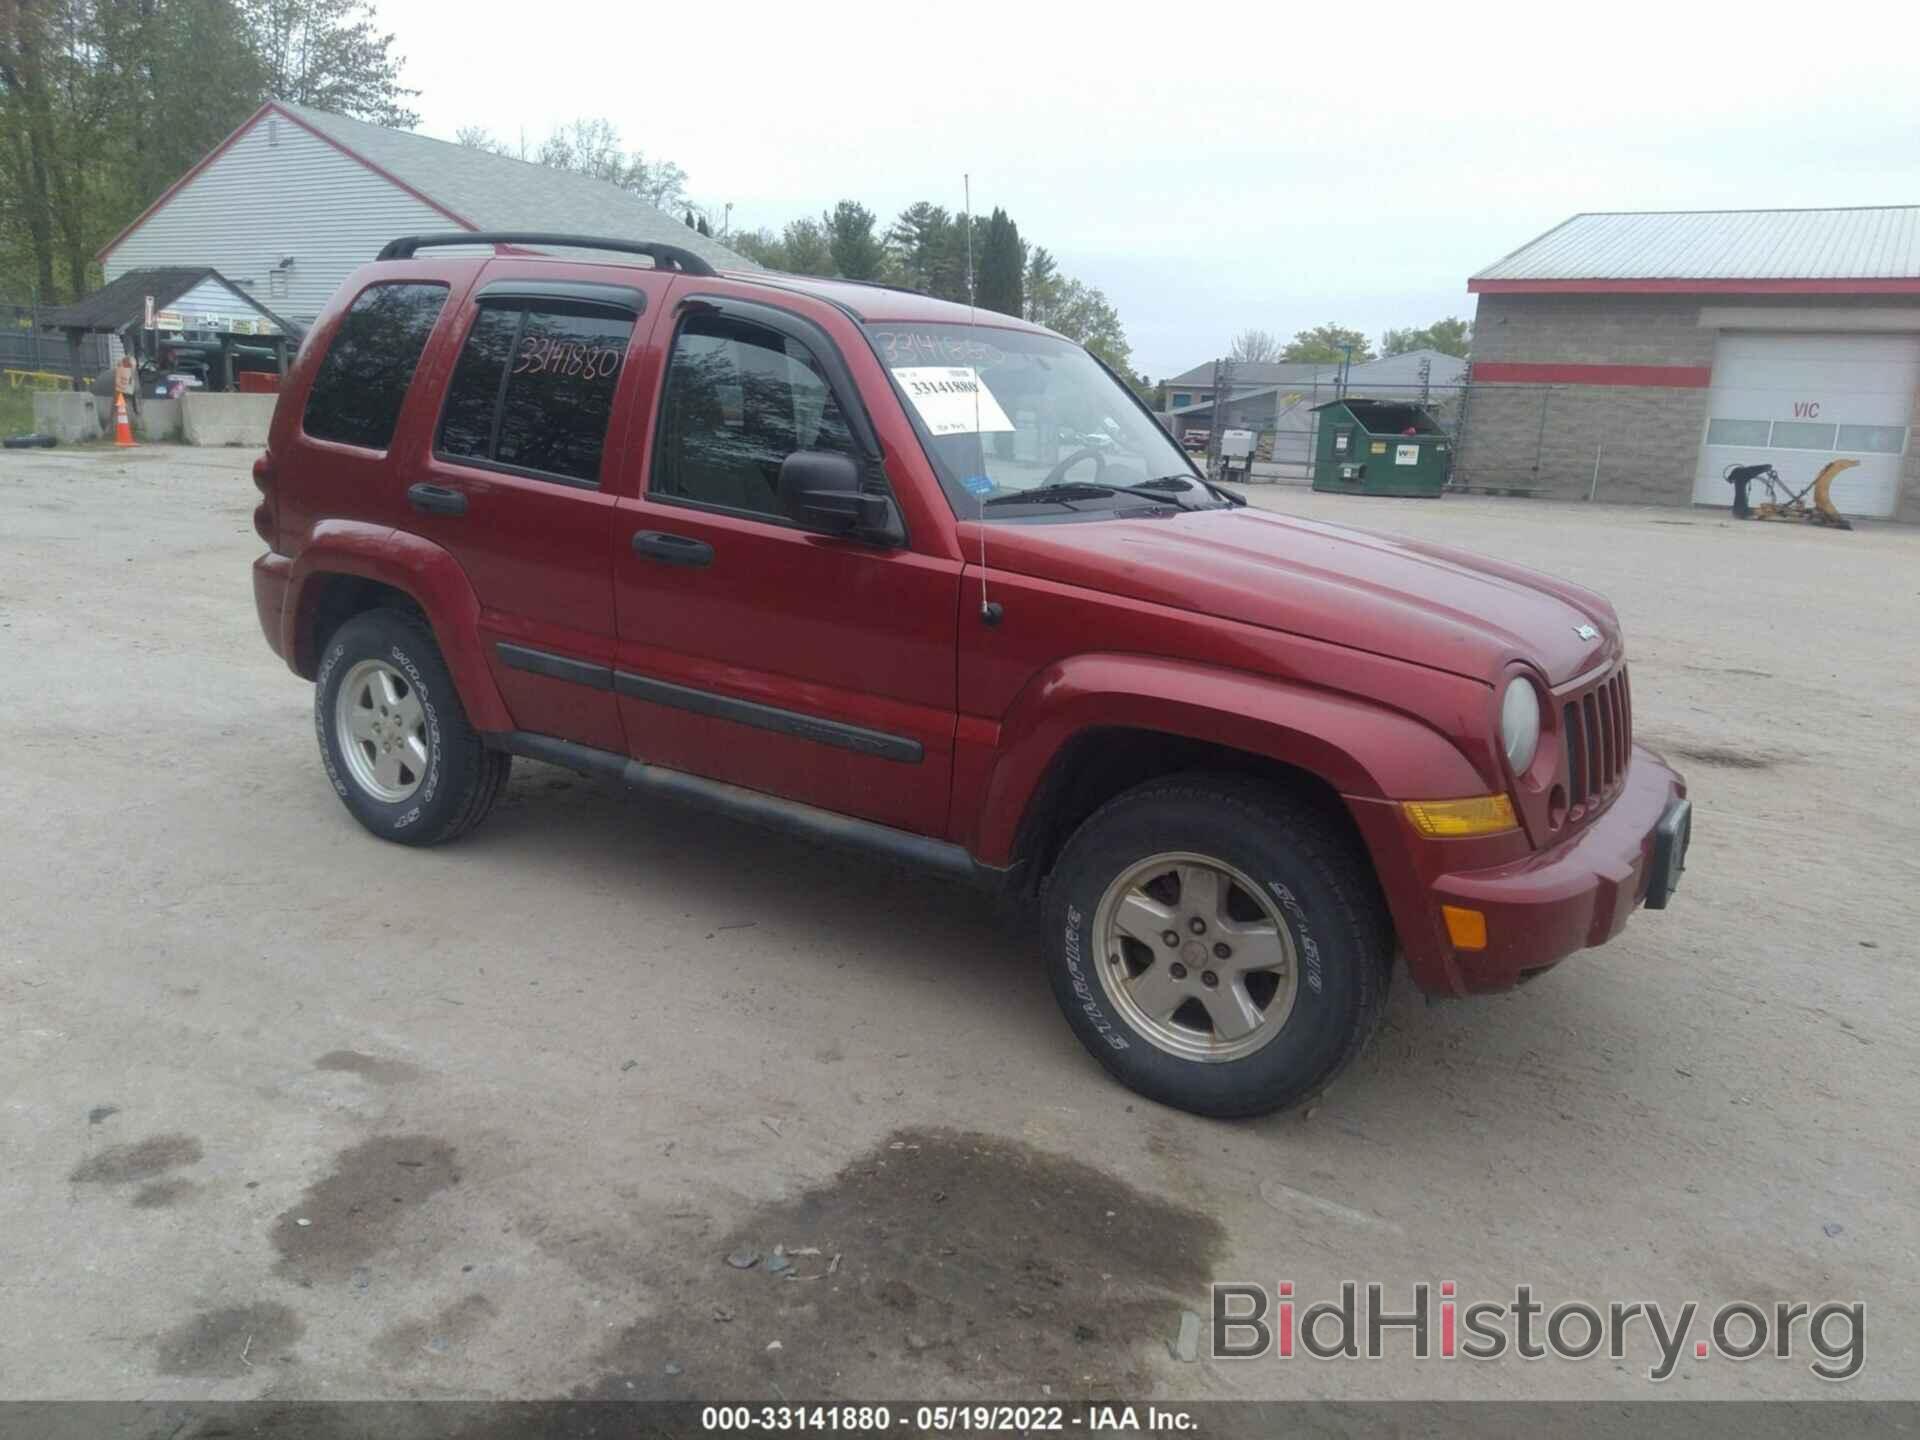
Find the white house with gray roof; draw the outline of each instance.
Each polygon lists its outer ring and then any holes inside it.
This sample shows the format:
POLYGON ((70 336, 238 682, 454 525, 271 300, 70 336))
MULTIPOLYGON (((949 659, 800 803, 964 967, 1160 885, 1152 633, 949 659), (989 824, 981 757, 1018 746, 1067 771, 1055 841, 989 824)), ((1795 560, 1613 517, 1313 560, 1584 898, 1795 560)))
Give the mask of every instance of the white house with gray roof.
POLYGON ((530 230, 667 242, 684 247, 722 268, 753 268, 750 262, 638 197, 603 181, 277 100, 267 102, 103 248, 98 257, 108 283, 131 270, 184 266, 212 268, 276 313, 302 326, 316 317, 340 282, 396 235, 453 230, 530 230))

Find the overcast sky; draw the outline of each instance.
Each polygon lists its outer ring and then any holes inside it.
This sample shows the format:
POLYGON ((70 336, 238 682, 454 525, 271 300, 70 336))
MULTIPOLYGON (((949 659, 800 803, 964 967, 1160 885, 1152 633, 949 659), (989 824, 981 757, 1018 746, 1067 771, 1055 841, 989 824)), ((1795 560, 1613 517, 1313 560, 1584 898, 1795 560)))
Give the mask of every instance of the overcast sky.
POLYGON ((1005 206, 1029 242, 1049 246, 1068 272, 1103 288, 1122 313, 1138 367, 1157 379, 1211 358, 1248 325, 1282 335, 1328 320, 1369 332, 1472 313, 1467 276, 1579 210, 1799 207, 1920 202, 1920 87, 1913 84, 1920 27, 1909 0, 1805 7, 1433 4, 1406 11, 1380 6, 998 4, 635 4, 535 8, 492 0, 382 0, 380 17, 396 30, 425 132, 448 139, 467 123, 533 141, 573 117, 605 115, 631 145, 684 166, 693 198, 716 209, 731 200, 735 228, 771 227, 853 197, 886 219, 919 198, 959 208, 962 171, 972 172, 975 210, 1005 206))

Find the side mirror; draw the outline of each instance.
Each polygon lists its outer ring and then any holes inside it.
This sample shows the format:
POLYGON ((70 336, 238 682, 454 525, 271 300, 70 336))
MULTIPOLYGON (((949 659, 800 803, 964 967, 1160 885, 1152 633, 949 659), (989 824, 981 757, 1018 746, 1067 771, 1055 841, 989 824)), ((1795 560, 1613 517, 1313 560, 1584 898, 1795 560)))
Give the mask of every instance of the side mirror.
POLYGON ((890 498, 864 490, 859 462, 846 455, 820 451, 796 451, 782 461, 777 484, 779 497, 789 516, 806 530, 833 535, 858 535, 885 539, 896 532, 890 498))

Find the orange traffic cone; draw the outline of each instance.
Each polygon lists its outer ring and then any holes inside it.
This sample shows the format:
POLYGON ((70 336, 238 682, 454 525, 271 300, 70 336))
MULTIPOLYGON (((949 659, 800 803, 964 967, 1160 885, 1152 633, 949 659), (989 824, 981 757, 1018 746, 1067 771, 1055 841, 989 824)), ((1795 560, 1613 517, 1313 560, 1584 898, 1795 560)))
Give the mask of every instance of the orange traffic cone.
POLYGON ((116 428, 115 443, 117 447, 131 448, 136 445, 131 432, 124 394, 116 391, 116 428))

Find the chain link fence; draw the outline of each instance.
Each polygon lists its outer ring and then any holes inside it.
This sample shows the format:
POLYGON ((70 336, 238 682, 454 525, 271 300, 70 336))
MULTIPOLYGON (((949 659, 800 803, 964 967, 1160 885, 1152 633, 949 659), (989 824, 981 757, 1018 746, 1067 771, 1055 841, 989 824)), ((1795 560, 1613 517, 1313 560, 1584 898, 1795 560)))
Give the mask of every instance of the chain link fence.
MULTIPOLYGON (((1255 432, 1254 480, 1272 483, 1310 485, 1324 414, 1318 407, 1343 397, 1338 386, 1324 384, 1281 393, 1276 404, 1277 413, 1263 422, 1253 421, 1242 427, 1229 423, 1226 428, 1249 428, 1255 432)), ((1442 430, 1454 438, 1450 449, 1457 453, 1460 426, 1465 413, 1465 386, 1424 383, 1390 384, 1354 384, 1349 392, 1352 396, 1419 405, 1428 410, 1442 430)), ((1229 417, 1243 401, 1234 400, 1227 405, 1229 417)))
MULTIPOLYGON (((1705 418, 1703 390, 1475 381, 1470 377, 1456 385, 1352 383, 1351 396, 1422 405, 1451 438, 1449 490, 1621 503, 1687 504, 1692 498, 1705 418)), ((1252 479, 1256 482, 1310 485, 1325 413, 1316 408, 1343 396, 1337 384, 1319 383, 1271 395, 1237 395, 1225 404, 1225 428, 1253 429, 1256 439, 1252 479)), ((1187 422, 1205 428, 1212 415, 1187 422)))
MULTIPOLYGON (((8 372, 7 381, 26 384, 19 376, 53 376, 70 385, 75 368, 73 348, 63 334, 42 329, 39 322, 49 307, 0 298, 0 371, 8 372)), ((111 364, 108 336, 90 335, 83 337, 80 347, 80 372, 91 379, 111 364)))

